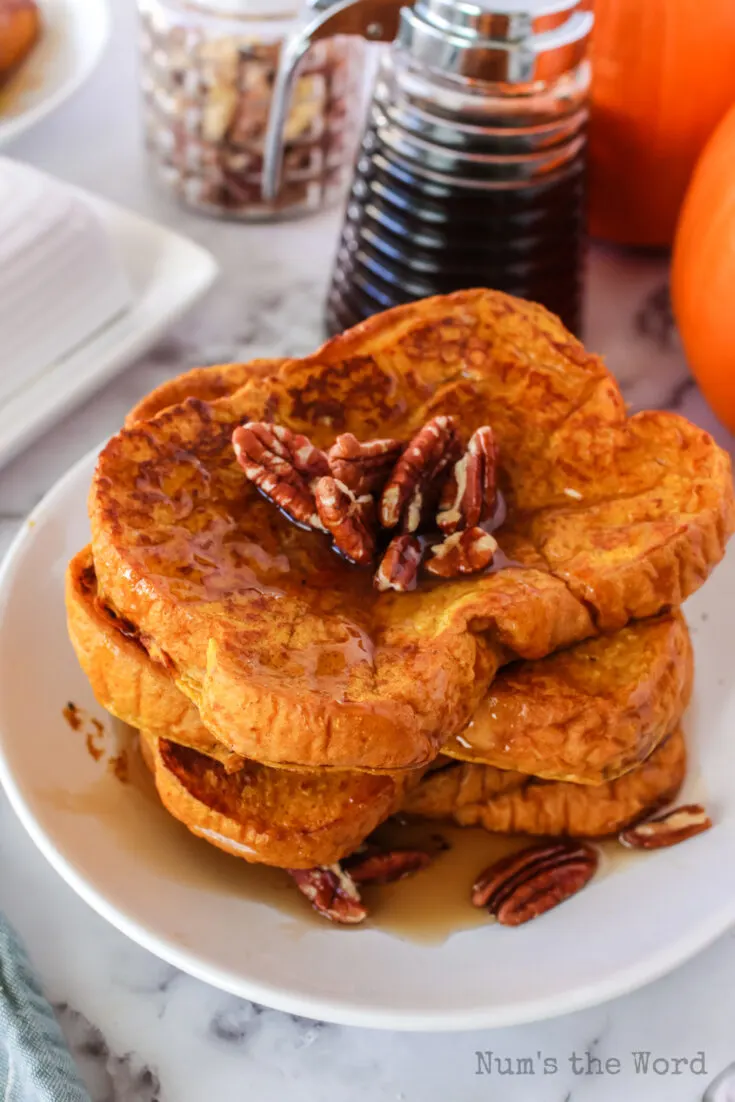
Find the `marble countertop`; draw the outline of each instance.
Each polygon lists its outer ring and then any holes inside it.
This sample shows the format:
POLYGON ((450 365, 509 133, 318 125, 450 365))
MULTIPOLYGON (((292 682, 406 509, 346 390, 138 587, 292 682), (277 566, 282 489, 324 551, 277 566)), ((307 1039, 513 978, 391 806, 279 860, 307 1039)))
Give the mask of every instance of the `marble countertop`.
MULTIPOLYGON (((729 933, 683 968, 639 992, 594 1009, 539 1024, 472 1034, 422 1035, 380 1033, 303 1020, 230 997, 180 973, 125 939, 82 903, 43 860, 0 795, 0 904, 24 938, 96 1102, 237 1102, 278 1098, 285 1102, 444 1102, 448 1099, 539 1102, 694 1102, 735 1058, 735 933, 729 933), (633 1052, 664 1058, 702 1056, 696 1073, 636 1073, 633 1052), (552 1076, 498 1073, 522 1057, 555 1059, 559 1070, 552 1076), (492 1052, 502 1063, 479 1075, 477 1052, 492 1052)), ((116 0, 114 42, 100 71, 68 105, 12 146, 8 152, 186 233, 214 251, 222 267, 222 279, 206 299, 152 351, 0 472, 0 556, 28 511, 72 462, 117 428, 130 405, 159 381, 194 364, 309 351, 321 340, 321 309, 339 218, 335 213, 288 225, 240 227, 188 216, 150 186, 141 152, 135 92, 136 71, 134 14, 132 0, 116 0)), ((674 407, 708 429, 732 452, 735 440, 715 422, 688 373, 668 309, 665 260, 598 249, 591 253, 586 341, 605 356, 633 407, 674 407)), ((708 1102, 735 1100, 735 1068, 732 1083, 723 1082, 708 1094, 708 1102)))

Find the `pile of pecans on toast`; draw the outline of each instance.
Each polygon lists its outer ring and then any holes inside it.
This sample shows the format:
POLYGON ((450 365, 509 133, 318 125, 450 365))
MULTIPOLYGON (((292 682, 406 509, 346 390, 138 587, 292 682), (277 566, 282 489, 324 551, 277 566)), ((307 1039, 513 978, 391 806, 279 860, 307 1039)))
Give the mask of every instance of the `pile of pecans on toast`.
POLYGON ((261 422, 248 422, 233 432, 235 454, 248 479, 298 525, 330 534, 335 550, 356 566, 375 567, 374 584, 378 590, 404 592, 414 588, 422 563, 428 573, 442 579, 480 572, 491 564, 497 549, 497 543, 486 527, 496 513, 498 452, 490 426, 478 427, 464 447, 452 416, 437 416, 428 421, 406 445, 390 438, 361 442, 351 433, 340 434, 327 452, 319 450, 305 437, 282 426, 261 422))

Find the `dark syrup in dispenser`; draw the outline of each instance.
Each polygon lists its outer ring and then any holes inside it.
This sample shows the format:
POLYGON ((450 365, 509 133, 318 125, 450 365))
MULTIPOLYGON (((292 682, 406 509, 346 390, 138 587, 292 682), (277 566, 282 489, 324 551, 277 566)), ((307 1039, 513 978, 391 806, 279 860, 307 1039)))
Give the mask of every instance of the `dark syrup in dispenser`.
POLYGON ((580 332, 585 234, 586 85, 567 81, 566 95, 553 101, 558 113, 551 124, 543 115, 506 119, 504 127, 454 126, 451 145, 441 148, 437 142, 450 136, 449 128, 435 125, 417 141, 398 141, 398 108, 386 106, 398 83, 394 72, 382 74, 357 166, 338 249, 327 306, 327 325, 336 333, 383 309, 420 298, 475 286, 488 286, 541 303, 560 316, 569 330, 580 332), (544 146, 529 148, 535 128, 544 146))

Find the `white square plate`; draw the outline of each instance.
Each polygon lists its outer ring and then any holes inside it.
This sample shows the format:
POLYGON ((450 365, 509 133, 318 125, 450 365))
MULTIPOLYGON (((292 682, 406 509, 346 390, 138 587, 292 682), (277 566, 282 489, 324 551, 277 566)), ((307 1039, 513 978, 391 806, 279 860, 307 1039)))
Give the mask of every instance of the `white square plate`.
POLYGON ((47 427, 145 351, 180 315, 210 287, 217 274, 217 263, 209 252, 182 236, 98 197, 86 193, 85 198, 97 210, 120 253, 133 294, 132 307, 82 345, 32 380, 1 405, 0 412, 0 465, 6 462, 47 427))

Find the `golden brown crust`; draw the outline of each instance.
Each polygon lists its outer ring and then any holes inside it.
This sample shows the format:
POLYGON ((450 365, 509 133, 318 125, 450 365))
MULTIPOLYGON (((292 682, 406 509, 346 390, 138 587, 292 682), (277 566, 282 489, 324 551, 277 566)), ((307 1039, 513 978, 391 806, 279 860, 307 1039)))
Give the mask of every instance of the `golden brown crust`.
POLYGON ((230 397, 208 404, 192 399, 114 437, 101 454, 90 499, 95 564, 104 596, 166 650, 207 726, 234 751, 252 758, 311 766, 394 769, 422 765, 435 755, 444 736, 465 727, 492 678, 504 648, 529 659, 679 603, 702 582, 719 558, 734 524, 730 460, 705 433, 673 414, 643 413, 627 420, 622 398, 606 369, 541 308, 479 289, 399 308, 359 326, 303 360, 285 361, 275 376, 251 379, 230 397), (465 432, 489 421, 500 444, 501 481, 509 516, 496 535, 504 553, 520 564, 490 575, 420 589, 412 594, 374 594, 360 572, 339 562, 322 536, 297 530, 245 483, 230 446, 231 429, 245 418, 272 418, 326 445, 340 432, 407 438, 431 415, 456 412, 465 432))
POLYGON ((168 407, 179 404, 190 397, 209 402, 234 393, 252 376, 267 376, 275 373, 284 361, 283 359, 261 359, 242 363, 234 363, 195 368, 166 381, 142 398, 130 411, 125 420, 125 427, 131 427, 141 421, 149 420, 168 407))
MULTIPOLYGON (((128 629, 96 597, 96 582, 89 548, 73 559, 67 574, 67 604, 70 638, 98 699, 107 709, 135 727, 151 722, 159 726, 142 741, 144 754, 157 777, 157 785, 166 806, 192 830, 217 845, 246 859, 290 867, 335 861, 350 851, 401 802, 403 792, 418 780, 418 774, 369 777, 330 770, 306 774, 247 763, 217 744, 192 706, 176 688, 166 668, 150 659, 143 640, 121 634, 128 629), (153 755, 160 736, 166 741, 165 768, 153 755), (207 763, 197 749, 218 760, 207 763)), ((615 783, 594 788, 565 784, 532 783, 519 772, 479 766, 459 766, 432 774, 408 800, 408 810, 431 817, 454 817, 462 823, 477 822, 501 831, 503 821, 528 831, 552 832, 554 822, 568 822, 571 833, 603 833, 599 821, 613 823, 613 815, 635 817, 636 809, 665 790, 667 776, 652 767, 660 761, 654 753, 646 764, 615 783)), ((665 653, 670 633, 647 630, 656 624, 640 624, 621 634, 634 655, 642 644, 665 653), (630 637, 640 631, 642 640, 630 637)), ((536 702, 530 694, 518 712, 533 724, 536 702)), ((547 708, 554 699, 553 676, 544 676, 547 708)), ((558 677, 559 709, 570 686, 558 677)), ((609 647, 598 650, 601 667, 610 659, 609 647)), ((632 661, 624 666, 634 680, 640 667, 632 661)), ((531 742, 532 728, 527 728, 520 744, 531 742)), ((503 670, 493 688, 500 686, 509 670, 503 670)), ((582 674, 582 687, 590 687, 582 674)))
POLYGON ((33 0, 0 0, 0 80, 6 78, 26 57, 37 41, 41 28, 41 19, 37 3, 33 0))
POLYGON ((481 826, 491 832, 596 837, 614 834, 649 811, 663 805, 674 798, 684 778, 686 765, 686 752, 682 731, 678 728, 640 766, 613 781, 597 786, 537 780, 520 773, 499 770, 491 766, 461 763, 428 774, 406 800, 403 811, 422 817, 453 820, 464 826, 481 826))
POLYGON ((275 770, 244 760, 216 742, 187 698, 177 689, 165 667, 152 660, 146 650, 146 640, 123 636, 120 621, 96 599, 96 582, 89 548, 74 557, 67 571, 66 590, 68 624, 71 641, 99 702, 109 711, 133 727, 149 727, 141 743, 145 760, 156 776, 157 787, 167 808, 193 831, 251 861, 293 867, 330 864, 344 856, 399 806, 408 787, 420 779, 409 774, 373 776, 332 771, 305 773, 289 770, 275 770), (156 759, 159 737, 166 748, 161 760, 156 759), (247 846, 253 852, 244 855, 237 846, 247 846), (208 830, 222 837, 215 839, 201 833, 208 830))
POLYGON ((199 715, 184 695, 177 690, 165 666, 151 659, 145 640, 130 625, 126 625, 99 599, 91 549, 87 547, 72 559, 67 569, 65 589, 68 633, 80 664, 89 681, 96 698, 103 707, 122 721, 137 728, 144 724, 153 733, 198 750, 215 758, 228 770, 238 770, 245 760, 218 742, 201 722, 199 715))
POLYGON ((153 760, 155 784, 164 806, 193 833, 221 849, 249 861, 289 868, 308 868, 318 865, 331 865, 352 852, 376 826, 401 805, 408 787, 416 781, 407 774, 397 777, 332 772, 308 774, 270 768, 248 761, 237 773, 227 773, 219 763, 189 748, 141 731, 147 759, 153 760))
MULTIPOLYGON (((537 662, 512 664, 500 670, 469 727, 447 747, 452 756, 515 771, 590 784, 601 784, 645 759, 658 742, 676 725, 688 701, 692 672, 692 654, 688 631, 680 614, 671 614, 623 628, 619 633, 586 642, 537 662)), ((119 620, 99 599, 89 547, 73 558, 67 573, 67 601, 69 633, 81 663, 100 702, 125 722, 195 749, 217 759, 230 770, 241 768, 245 760, 218 744, 186 697, 178 690, 166 665, 150 657, 151 643, 119 620)))
POLYGON ((693 675, 693 654, 687 626, 680 612, 629 625, 613 634, 592 639, 538 661, 514 663, 500 671, 466 729, 444 745, 442 752, 458 759, 515 770, 543 778, 595 785, 615 778, 645 759, 680 719, 689 700, 693 675))

